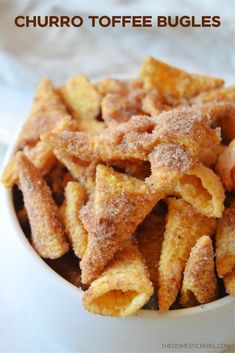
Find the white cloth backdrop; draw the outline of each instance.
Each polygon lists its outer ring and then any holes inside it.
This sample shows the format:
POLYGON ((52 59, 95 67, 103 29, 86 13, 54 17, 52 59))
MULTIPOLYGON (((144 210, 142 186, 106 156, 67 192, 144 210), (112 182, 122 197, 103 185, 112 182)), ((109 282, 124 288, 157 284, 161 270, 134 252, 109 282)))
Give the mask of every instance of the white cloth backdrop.
POLYGON ((58 83, 79 72, 94 76, 119 72, 136 71, 143 58, 148 55, 153 55, 176 65, 200 72, 221 75, 227 78, 230 82, 235 81, 235 1, 231 0, 222 1, 218 0, 166 0, 162 1, 154 0, 94 0, 90 1, 78 0, 0 0, 0 84, 7 83, 16 87, 33 88, 42 76, 48 75, 58 83), (199 16, 204 15, 221 15, 222 25, 218 28, 191 28, 153 29, 149 28, 139 29, 126 29, 114 28, 104 29, 83 27, 79 29, 75 28, 44 28, 36 29, 16 27, 14 23, 15 16, 20 15, 62 15, 60 14, 72 16, 78 14, 82 16, 93 15, 191 15, 199 16))

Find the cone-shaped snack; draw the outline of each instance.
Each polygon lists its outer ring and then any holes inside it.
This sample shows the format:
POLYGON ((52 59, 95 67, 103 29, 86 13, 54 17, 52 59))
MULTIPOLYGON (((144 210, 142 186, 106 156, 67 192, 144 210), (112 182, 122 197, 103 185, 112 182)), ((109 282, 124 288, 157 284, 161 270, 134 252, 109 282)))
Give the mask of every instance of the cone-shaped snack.
POLYGON ((197 95, 202 92, 217 88, 222 86, 224 82, 222 79, 212 77, 204 76, 193 74, 188 73, 175 67, 169 65, 152 57, 147 57, 141 67, 141 76, 144 82, 144 86, 146 90, 150 90, 155 89, 163 95, 167 95, 171 96, 175 98, 190 98, 197 95))
POLYGON ((107 94, 102 101, 102 116, 107 125, 107 126, 111 127, 116 126, 121 123, 128 121, 133 115, 144 115, 144 111, 142 109, 142 101, 144 97, 145 93, 143 89, 138 88, 129 92, 127 91, 112 93, 107 94))
POLYGON ((202 149, 215 146, 221 141, 220 132, 220 128, 212 129, 210 125, 210 117, 209 113, 195 106, 191 107, 184 106, 173 109, 172 110, 163 112, 155 117, 154 116, 155 128, 152 133, 154 135, 156 143, 176 144, 180 144, 189 155, 193 156, 197 156, 202 149))
MULTIPOLYGON (((53 150, 50 145, 45 142, 41 140, 35 145, 36 146, 31 148, 26 146, 24 150, 24 152, 26 155, 40 171, 44 176, 56 162, 56 159, 53 153, 53 150)), ((73 131, 76 129, 76 125, 71 117, 72 116, 66 115, 56 123, 51 131, 54 132, 58 132, 66 130, 73 131)))
POLYGON ((17 163, 17 157, 15 154, 8 162, 4 168, 3 173, 1 177, 1 181, 6 188, 10 188, 11 187, 16 183, 18 178, 17 163))
POLYGON ((161 250, 164 232, 165 230, 165 221, 164 217, 160 215, 150 214, 145 219, 142 223, 137 230, 137 238, 139 246, 139 249, 142 254, 144 259, 147 266, 150 277, 156 291, 158 284, 158 269, 161 250))
POLYGON ((224 87, 211 90, 207 92, 204 92, 192 99, 193 102, 203 102, 203 103, 215 101, 217 102, 220 101, 227 101, 235 103, 235 86, 231 86, 229 87, 224 87))
POLYGON ((67 132, 48 134, 43 138, 56 147, 59 146, 64 149, 67 153, 86 161, 91 161, 96 160, 100 161, 127 160, 134 160, 136 159, 143 160, 147 159, 147 156, 154 146, 155 142, 154 137, 151 133, 155 126, 153 118, 145 116, 133 116, 128 122, 121 124, 114 129, 109 129, 97 136, 92 136, 83 132, 67 132))
POLYGON ((150 162, 151 166, 151 175, 146 179, 146 183, 155 191, 163 191, 166 193, 172 193, 180 177, 188 171, 193 164, 193 160, 180 144, 160 144, 155 147, 154 150, 150 153, 148 158, 150 162))
POLYGON ((127 93, 128 89, 127 85, 128 81, 121 80, 112 78, 113 77, 109 77, 98 81, 95 85, 96 88, 102 97, 109 93, 127 93))
POLYGON ((83 75, 78 75, 71 79, 64 85, 58 90, 62 97, 64 102, 68 108, 72 115, 77 121, 79 130, 83 131, 87 131, 97 133, 103 130, 104 124, 96 119, 100 112, 101 97, 95 86, 83 75))
POLYGON ((98 277, 107 264, 113 257, 116 252, 122 248, 126 240, 132 236, 137 227, 143 220, 146 216, 163 196, 163 194, 157 193, 152 193, 144 182, 140 180, 121 173, 116 172, 111 168, 98 164, 96 172, 96 185, 93 206, 94 221, 92 225, 92 232, 87 229, 89 233, 88 242, 88 247, 81 262, 82 276, 82 281, 87 284, 98 277))
POLYGON ((170 102, 157 91, 155 90, 148 92, 145 96, 142 102, 142 108, 144 112, 150 114, 151 116, 155 116, 159 114, 163 111, 166 111, 171 109, 178 104, 179 104, 178 100, 176 104, 174 105, 170 105, 170 102))
POLYGON ((134 91, 143 88, 143 84, 142 80, 138 77, 137 77, 127 80, 114 79, 114 78, 109 77, 101 80, 96 83, 95 86, 98 91, 101 95, 102 96, 104 96, 110 93, 117 93, 128 94, 128 92, 134 91))
POLYGON ((35 165, 38 170, 39 168, 41 175, 46 175, 50 170, 56 163, 56 159, 50 146, 45 143, 42 141, 38 141, 38 142, 34 147, 30 147, 26 146, 23 150, 24 153, 31 162, 35 165))
POLYGON ((225 151, 226 147, 225 145, 219 144, 214 147, 210 148, 203 149, 199 154, 199 162, 206 166, 206 167, 213 168, 217 162, 220 155, 225 151))
POLYGON ((231 205, 227 208, 225 210, 221 219, 218 220, 218 223, 216 235, 216 266, 219 278, 222 278, 230 272, 235 270, 235 245, 234 247, 235 241, 235 201, 233 201, 231 205))
POLYGON ((182 287, 181 292, 180 302, 183 307, 190 307, 199 304, 203 304, 208 303, 216 299, 218 295, 217 281, 215 273, 214 253, 213 248, 212 242, 209 236, 203 236, 198 239, 195 245, 192 249, 187 263, 185 268, 182 287))
POLYGON ((54 149, 54 154, 59 161, 69 170, 74 179, 78 180, 86 189, 89 194, 90 194, 94 191, 95 183, 95 175, 96 165, 98 165, 94 162, 90 162, 92 163, 85 162, 69 154, 62 149, 54 149))
POLYGON ((159 285, 158 296, 160 311, 164 312, 167 311, 174 302, 180 289, 185 265, 188 259, 191 249, 195 244, 198 238, 205 234, 212 235, 216 226, 215 220, 202 215, 196 212, 192 206, 181 199, 172 198, 168 200, 169 206, 167 220, 159 266, 159 285))
POLYGON ((235 171, 234 173, 235 165, 235 139, 230 142, 230 143, 228 147, 226 147, 225 151, 219 156, 218 161, 215 168, 217 173, 222 181, 224 186, 227 191, 235 191, 235 171))
POLYGON ((105 270, 96 280, 92 282, 90 288, 85 293, 83 299, 83 303, 86 309, 93 313, 110 316, 128 316, 135 313, 149 300, 153 293, 153 287, 149 278, 147 270, 142 257, 136 245, 128 242, 122 250, 116 253, 115 257, 110 261, 105 270))
POLYGON ((234 139, 235 137, 235 99, 232 101, 215 101, 207 103, 203 103, 200 105, 200 109, 205 112, 209 113, 211 117, 210 120, 212 125, 217 126, 221 128, 222 135, 228 139, 234 139))
POLYGON ((221 217, 224 209, 224 198, 225 198, 223 186, 218 176, 210 169, 206 167, 202 164, 198 163, 189 170, 181 177, 176 186, 175 191, 180 194, 183 199, 189 203, 200 213, 208 217, 221 217))
POLYGON ((68 113, 64 104, 53 86, 51 81, 47 78, 44 78, 39 84, 30 114, 23 127, 18 140, 18 146, 21 147, 29 143, 31 144, 36 142, 40 139, 40 135, 47 132, 51 131, 59 121, 63 120, 68 113))
MULTIPOLYGON (((43 141, 39 140, 34 146, 26 145, 23 149, 24 153, 31 162, 35 165, 37 169, 39 169, 41 174, 44 175, 55 165, 56 159, 53 153, 51 146, 47 143, 43 141)), ((14 155, 4 169, 3 174, 1 180, 3 182, 4 186, 8 188, 13 186, 17 181, 18 176, 17 173, 17 159, 14 155)), ((71 117, 67 115, 56 124, 52 131, 56 132, 65 130, 73 130, 75 127, 71 117)))
POLYGON ((65 204, 63 212, 64 218, 64 222, 68 237, 74 252, 77 257, 82 258, 87 246, 87 232, 84 228, 82 223, 79 217, 79 213, 81 208, 86 202, 86 191, 78 182, 74 182, 70 181, 72 182, 68 182, 65 188, 65 204))
POLYGON ((26 208, 30 224, 32 235, 32 243, 38 253, 45 258, 55 259, 60 257, 66 253, 69 249, 69 246, 66 240, 66 235, 60 220, 57 206, 52 198, 50 190, 45 181, 41 176, 39 172, 36 168, 27 158, 22 152, 18 152, 17 157, 18 166, 19 184, 23 194, 25 207, 26 208))
POLYGON ((235 295, 235 269, 233 269, 233 270, 225 275, 224 276, 224 281, 225 289, 228 294, 235 295))
POLYGON ((127 122, 119 125, 115 128, 106 129, 102 134, 94 136, 81 132, 71 132, 51 133, 43 137, 49 143, 64 149, 68 153, 83 160, 88 161, 96 160, 109 162, 115 160, 147 160, 148 156, 157 144, 163 143, 168 144, 180 144, 188 154, 192 156, 198 156, 201 149, 212 147, 216 145, 220 142, 220 129, 212 129, 209 124, 210 115, 195 107, 182 107, 162 113, 155 117, 141 116, 134 116, 127 122))

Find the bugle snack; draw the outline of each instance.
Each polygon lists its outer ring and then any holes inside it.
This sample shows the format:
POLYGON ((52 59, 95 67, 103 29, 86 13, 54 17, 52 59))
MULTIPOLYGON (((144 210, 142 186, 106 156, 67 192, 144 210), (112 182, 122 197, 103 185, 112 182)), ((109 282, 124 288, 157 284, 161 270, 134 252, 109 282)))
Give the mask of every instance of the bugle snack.
POLYGON ((32 109, 21 131, 15 150, 2 175, 2 182, 8 189, 12 188, 16 214, 26 237, 41 257, 58 273, 83 291, 83 304, 91 313, 112 316, 126 316, 135 314, 141 309, 159 310, 160 314, 172 310, 206 304, 228 295, 235 295, 235 258, 234 254, 235 202, 235 86, 225 87, 223 79, 190 73, 154 58, 147 57, 141 67, 139 76, 125 80, 110 77, 94 82, 82 74, 77 75, 58 88, 48 79, 42 80, 38 87, 32 109))

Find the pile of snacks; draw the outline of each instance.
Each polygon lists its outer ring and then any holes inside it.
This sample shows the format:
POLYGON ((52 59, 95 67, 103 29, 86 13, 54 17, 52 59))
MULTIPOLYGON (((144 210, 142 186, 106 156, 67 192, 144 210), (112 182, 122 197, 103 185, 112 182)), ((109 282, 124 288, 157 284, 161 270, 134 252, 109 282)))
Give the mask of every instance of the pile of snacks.
POLYGON ((83 302, 86 309, 94 313, 113 316, 124 316, 133 314, 143 307, 158 309, 163 312, 176 308, 183 308, 211 302, 228 293, 235 296, 235 203, 234 199, 235 183, 235 87, 225 87, 222 79, 191 74, 149 57, 142 63, 139 78, 127 80, 108 78, 93 84, 85 77, 80 75, 73 78, 61 87, 55 88, 49 79, 42 80, 38 88, 32 110, 18 138, 17 151, 4 169, 2 183, 8 188, 13 187, 18 218, 33 247, 48 264, 67 279, 84 290, 83 302))

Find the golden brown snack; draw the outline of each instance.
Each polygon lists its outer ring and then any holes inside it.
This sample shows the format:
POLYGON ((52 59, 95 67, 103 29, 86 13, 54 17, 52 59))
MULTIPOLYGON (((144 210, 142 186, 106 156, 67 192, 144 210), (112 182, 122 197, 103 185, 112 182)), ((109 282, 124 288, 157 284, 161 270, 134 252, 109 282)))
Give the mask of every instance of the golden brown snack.
POLYGON ((215 273, 214 254, 212 242, 209 236, 203 236, 198 239, 195 245, 191 250, 189 258, 185 267, 182 287, 181 292, 180 302, 183 307, 190 307, 195 305, 208 303, 212 301, 217 299, 218 295, 218 286, 216 277, 215 273))
POLYGON ((210 148, 207 148, 199 152, 199 162, 200 162, 206 166, 206 167, 213 168, 217 162, 220 155, 225 151, 226 147, 225 145, 219 144, 214 147, 210 148))
POLYGON ((193 74, 186 72, 175 67, 169 65, 152 57, 147 57, 141 67, 141 76, 144 82, 144 86, 147 91, 154 89, 158 90, 158 92, 164 96, 168 95, 177 98, 190 98, 197 95, 202 92, 208 91, 212 89, 220 87, 224 84, 224 80, 217 78, 193 74))
POLYGON ((234 102, 224 101, 213 101, 207 103, 197 104, 196 107, 197 107, 203 111, 209 113, 210 117, 211 125, 218 126, 221 128, 222 136, 225 138, 230 140, 235 138, 235 100, 234 102))
POLYGON ((216 101, 228 101, 234 103, 235 103, 235 86, 231 86, 229 87, 224 87, 211 90, 207 92, 204 92, 197 96, 192 99, 192 102, 197 103, 204 103, 216 101))
POLYGON ((75 179, 81 183, 86 189, 89 194, 90 194, 94 191, 95 183, 95 172, 97 163, 95 162, 87 163, 81 160, 80 159, 70 155, 62 149, 54 149, 54 154, 59 161, 69 170, 74 179, 75 179))
POLYGON ((48 78, 44 78, 39 84, 35 97, 31 111, 28 118, 25 123, 19 136, 17 145, 20 148, 27 144, 31 144, 36 142, 40 139, 40 135, 47 132, 51 131, 55 126, 59 122, 64 119, 64 117, 68 115, 66 108, 61 99, 57 93, 51 82, 48 78))
POLYGON ((231 205, 227 208, 225 210, 221 219, 218 220, 217 230, 216 235, 216 267, 219 277, 222 278, 230 272, 235 270, 235 211, 235 202, 233 201, 231 205))
POLYGON ((30 147, 26 146, 23 150, 24 153, 27 157, 40 171, 42 175, 43 175, 47 174, 50 170, 56 163, 56 159, 49 145, 48 145, 42 141, 38 141, 36 145, 34 147, 30 147))
POLYGON ((30 224, 32 235, 32 243, 38 253, 45 258, 55 259, 64 255, 69 249, 64 230, 59 218, 58 209, 52 198, 50 190, 45 181, 41 176, 39 172, 35 167, 22 152, 18 152, 17 156, 19 180, 19 184, 23 194, 25 207, 26 208, 30 224))
POLYGON ((3 171, 1 178, 1 182, 2 182, 5 188, 9 188, 13 186, 16 182, 18 177, 18 172, 16 166, 17 162, 17 158, 15 154, 8 162, 4 168, 3 171))
MULTIPOLYGON (((116 252, 122 248, 126 240, 132 236, 137 227, 143 220, 146 216, 163 196, 161 193, 152 193, 144 182, 133 177, 120 173, 116 172, 111 168, 102 165, 98 165, 96 171, 96 184, 93 208, 94 221, 89 232, 88 242, 88 246, 81 262, 82 278, 83 283, 89 283, 93 280, 98 277, 107 264, 113 257, 116 252)), ((84 220, 84 214, 82 220, 84 220)))
POLYGON ((55 148, 59 147, 64 149, 68 153, 85 161, 91 161, 95 160, 100 161, 106 161, 108 162, 118 160, 145 160, 149 152, 153 147, 155 143, 154 137, 151 133, 155 125, 153 118, 144 116, 134 116, 126 123, 121 124, 113 130, 114 129, 109 129, 105 132, 97 136, 92 136, 83 132, 71 132, 65 131, 61 133, 51 133, 44 136, 45 141, 51 144, 54 144, 55 148))
POLYGON ((194 107, 183 107, 166 112, 164 112, 155 117, 141 116, 133 116, 128 122, 120 124, 114 129, 109 129, 97 136, 93 136, 80 132, 72 132, 50 133, 45 136, 45 140, 55 145, 62 146, 66 152, 87 161, 95 160, 99 161, 126 160, 146 160, 148 155, 156 145, 161 143, 180 144, 191 155, 197 156, 201 149, 212 147, 216 145, 220 142, 220 129, 212 129, 209 125, 210 115, 194 107))
POLYGON ((229 146, 225 148, 224 152, 220 154, 215 169, 221 180, 224 186, 227 191, 235 191, 235 180, 234 176, 235 160, 235 139, 230 142, 229 146))
POLYGON ((142 109, 142 102, 145 94, 143 89, 138 89, 133 91, 128 92, 108 93, 102 100, 101 108, 102 110, 102 117, 106 123, 108 127, 114 127, 119 124, 127 121, 134 115, 144 115, 144 111, 142 109))
MULTIPOLYGON (((235 295, 235 270, 234 233, 235 225, 233 193, 235 189, 235 162, 233 141, 228 147, 229 141, 235 139, 235 86, 225 88, 221 79, 191 74, 152 58, 147 58, 141 68, 141 77, 127 80, 108 78, 94 84, 84 76, 78 75, 56 90, 47 78, 41 82, 29 117, 20 136, 18 150, 6 167, 2 179, 7 187, 14 185, 12 191, 16 214, 26 236, 41 256, 49 258, 46 262, 64 278, 85 290, 84 303, 91 312, 116 316, 131 315, 144 305, 144 309, 157 309, 159 304, 161 312, 181 308, 177 297, 183 281, 180 304, 185 307, 197 305, 216 299, 216 279, 213 266, 213 251, 210 237, 216 229, 216 218, 221 217, 217 232, 216 247, 218 274, 222 278, 227 293, 235 295), (214 170, 221 179, 227 192, 224 201, 224 190, 214 170), (18 177, 18 164, 22 179, 18 177), (22 183, 23 196, 19 189, 22 183), (223 213, 224 203, 227 208, 223 213)), ((220 297, 226 295, 222 287, 220 297)))
POLYGON ((100 94, 101 96, 105 96, 106 94, 113 93, 120 93, 125 92, 127 91, 126 82, 123 80, 116 79, 111 77, 109 77, 99 81, 95 84, 95 86, 97 90, 100 94))
POLYGON ((173 106, 170 104, 169 103, 166 98, 165 98, 158 93, 158 91, 154 90, 155 91, 151 91, 146 94, 142 102, 142 110, 146 113, 151 114, 149 115, 153 116, 160 114, 163 110, 164 111, 172 109, 173 106))
MULTIPOLYGON (((38 168, 43 176, 56 164, 56 159, 50 146, 50 145, 43 141, 39 140, 34 146, 26 145, 24 146, 23 151, 29 160, 38 168)), ((17 162, 15 154, 10 160, 4 169, 3 174, 1 180, 5 187, 9 188, 13 186, 17 181, 18 176, 17 175, 17 162)), ((74 130, 75 126, 73 121, 71 117, 67 115, 56 123, 52 131, 55 132, 63 131, 64 129, 69 130, 74 130)))
POLYGON ((86 191, 78 182, 68 182, 65 188, 65 204, 63 212, 64 217, 63 218, 69 241, 76 256, 82 258, 87 246, 87 232, 84 228, 82 223, 79 217, 79 213, 81 208, 85 203, 87 198, 86 191))
POLYGON ((152 190, 159 191, 163 191, 168 194, 172 193, 180 177, 182 177, 190 168, 193 164, 193 159, 184 149, 181 145, 177 144, 158 144, 154 149, 148 156, 151 166, 151 175, 146 179, 146 183, 149 185, 152 190))
POLYGON ((153 134, 157 143, 170 143, 182 145, 189 154, 196 157, 202 149, 212 147, 216 145, 220 142, 220 128, 212 129, 210 126, 210 115, 197 107, 179 107, 169 111, 163 112, 154 118, 156 126, 153 132, 153 134))
POLYGON ((127 80, 123 80, 117 79, 110 77, 109 77, 99 81, 95 84, 95 86, 99 93, 103 96, 110 93, 123 93, 121 94, 127 93, 131 91, 143 88, 143 84, 142 80, 138 77, 131 79, 127 80))
POLYGON ((179 180, 175 188, 176 192, 181 195, 182 198, 193 206, 195 210, 204 215, 208 217, 212 217, 216 218, 221 217, 224 209, 224 201, 225 195, 223 186, 219 178, 213 171, 202 164, 201 163, 197 163, 186 172, 179 180))
MULTIPOLYGON (((35 166, 39 169, 41 174, 44 175, 49 172, 49 170, 56 164, 56 159, 52 152, 50 146, 46 144, 42 141, 38 141, 36 145, 32 147, 26 145, 23 149, 24 153, 30 161, 32 161, 35 166)), ((18 177, 17 166, 17 159, 15 155, 14 155, 7 164, 4 169, 3 174, 1 180, 5 187, 9 188, 13 186, 17 181, 18 177)))
POLYGON ((118 252, 102 274, 94 281, 91 284, 90 288, 85 293, 83 299, 83 303, 86 309, 93 313, 102 315, 113 316, 129 316, 137 312, 150 298, 153 293, 153 287, 149 279, 148 273, 143 261, 143 259, 136 245, 129 243, 122 250, 118 252))
POLYGON ((139 247, 140 252, 141 252, 147 266, 151 281, 156 291, 158 287, 158 269, 163 238, 164 233, 165 229, 165 220, 163 216, 158 215, 150 214, 144 220, 142 224, 138 227, 137 232, 137 239, 139 247))
POLYGON ((231 295, 235 295, 235 269, 225 275, 224 276, 224 283, 226 292, 231 295))
POLYGON ((158 293, 159 307, 161 312, 166 312, 174 302, 180 289, 183 275, 183 272, 189 256, 191 249, 200 237, 205 234, 212 235, 216 226, 215 220, 202 215, 196 212, 193 207, 181 199, 170 198, 168 201, 169 207, 167 218, 166 230, 164 234, 164 238, 162 246, 162 250, 160 258, 159 269, 159 288, 158 293))
POLYGON ((101 97, 95 87, 84 75, 78 75, 73 78, 69 80, 66 84, 59 88, 59 92, 61 95, 64 102, 68 108, 74 118, 77 120, 78 124, 79 130, 83 131, 87 131, 96 133, 102 131, 104 127, 102 122, 96 120, 100 112, 101 97))

